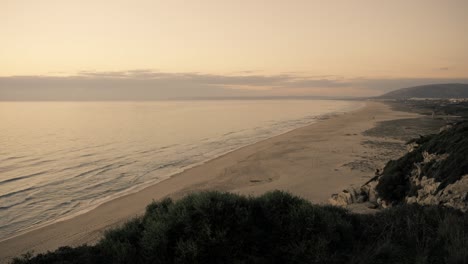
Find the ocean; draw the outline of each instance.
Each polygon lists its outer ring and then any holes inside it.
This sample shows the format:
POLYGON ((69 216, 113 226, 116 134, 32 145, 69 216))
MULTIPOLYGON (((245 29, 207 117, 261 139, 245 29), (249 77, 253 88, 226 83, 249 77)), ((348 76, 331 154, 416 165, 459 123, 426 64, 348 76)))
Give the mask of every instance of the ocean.
POLYGON ((315 122, 327 115, 354 110, 362 106, 362 102, 325 100, 220 100, 188 101, 106 102, 0 102, 0 241, 35 228, 88 211, 106 201, 138 190, 168 178, 177 173, 239 148, 315 122))

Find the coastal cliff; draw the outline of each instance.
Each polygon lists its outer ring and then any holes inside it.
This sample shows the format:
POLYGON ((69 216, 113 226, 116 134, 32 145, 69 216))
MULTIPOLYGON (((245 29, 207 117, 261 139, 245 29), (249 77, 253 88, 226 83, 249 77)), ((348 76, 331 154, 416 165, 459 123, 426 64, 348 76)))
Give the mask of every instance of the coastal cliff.
POLYGON ((399 159, 390 161, 385 166, 382 173, 378 174, 360 187, 351 187, 337 194, 331 195, 330 204, 344 206, 357 203, 366 203, 369 208, 384 208, 399 204, 442 205, 466 212, 468 208, 468 121, 446 126, 441 129, 439 134, 424 136, 407 142, 408 152, 399 159))

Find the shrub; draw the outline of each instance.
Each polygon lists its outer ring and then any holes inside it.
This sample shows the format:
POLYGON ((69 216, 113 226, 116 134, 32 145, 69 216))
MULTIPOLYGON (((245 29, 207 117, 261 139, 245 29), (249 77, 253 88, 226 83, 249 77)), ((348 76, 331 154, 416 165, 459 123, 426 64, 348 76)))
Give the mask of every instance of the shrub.
POLYGON ((14 263, 207 263, 422 263, 461 263, 468 261, 467 244, 468 221, 466 214, 444 208, 413 206, 403 206, 383 211, 374 215, 354 215, 341 208, 329 206, 314 205, 307 201, 283 192, 275 191, 256 197, 246 197, 228 193, 206 192, 190 195, 176 202, 168 199, 150 204, 144 216, 130 221, 121 227, 107 232, 102 240, 95 246, 67 247, 33 257, 17 258, 14 263))
POLYGON ((367 216, 363 216, 362 222, 367 224, 367 228, 364 228, 360 239, 362 242, 362 254, 355 254, 355 263, 464 263, 459 260, 468 261, 468 239, 467 235, 468 227, 468 219, 467 215, 456 210, 434 206, 425 207, 417 205, 404 205, 385 210, 371 217, 367 216))

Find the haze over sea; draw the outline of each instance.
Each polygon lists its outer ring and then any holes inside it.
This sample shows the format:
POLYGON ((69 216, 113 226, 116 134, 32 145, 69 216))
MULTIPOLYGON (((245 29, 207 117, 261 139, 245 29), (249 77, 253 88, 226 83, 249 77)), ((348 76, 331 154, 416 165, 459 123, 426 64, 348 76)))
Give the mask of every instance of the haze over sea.
POLYGON ((0 240, 16 235, 27 230, 90 210, 103 202, 161 181, 176 173, 233 150, 314 122, 327 115, 357 109, 363 103, 348 101, 316 100, 208 100, 204 101, 97 102, 0 102, 0 240))

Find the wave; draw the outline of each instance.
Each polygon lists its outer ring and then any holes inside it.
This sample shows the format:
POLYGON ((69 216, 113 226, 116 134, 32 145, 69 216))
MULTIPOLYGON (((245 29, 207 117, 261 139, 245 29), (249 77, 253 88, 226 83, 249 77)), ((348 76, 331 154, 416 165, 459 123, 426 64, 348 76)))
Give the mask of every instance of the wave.
POLYGON ((314 122, 322 118, 317 115, 308 115, 297 119, 281 120, 277 121, 269 120, 267 125, 254 125, 246 129, 236 129, 208 137, 201 135, 197 141, 189 141, 184 138, 189 132, 184 132, 179 135, 182 143, 172 144, 169 140, 166 144, 152 145, 146 142, 142 144, 132 138, 125 138, 126 144, 115 145, 115 140, 108 144, 99 144, 83 147, 75 147, 69 151, 62 149, 52 152, 55 158, 36 165, 43 165, 53 161, 64 161, 61 167, 56 167, 50 171, 43 171, 0 181, 0 185, 35 177, 40 173, 52 175, 40 184, 1 195, 0 199, 8 198, 13 204, 2 204, 0 215, 0 226, 4 226, 6 219, 2 222, 2 214, 17 215, 13 210, 20 210, 29 214, 22 216, 30 220, 25 221, 19 218, 17 224, 1 229, 0 238, 5 238, 14 234, 19 230, 28 230, 49 224, 53 222, 69 218, 88 211, 107 201, 139 190, 168 178, 175 174, 223 155, 240 148, 314 122), (15 201, 24 197, 24 193, 34 193, 33 200, 23 201, 15 201), (51 201, 50 196, 58 198, 51 201), (57 155, 58 151, 65 155, 57 155))
POLYGON ((36 189, 39 187, 32 186, 24 189, 23 189, 15 191, 0 195, 0 199, 3 198, 11 197, 11 196, 19 194, 36 189))
MULTIPOLYGON (((42 171, 40 172, 27 175, 21 176, 0 181, 0 185, 7 183, 9 183, 25 179, 31 178, 37 176, 42 175, 48 172, 47 169, 46 171, 42 171)), ((1 195, 0 197, 1 199, 1 195)))
POLYGON ((0 160, 0 162, 4 162, 6 161, 18 159, 26 157, 27 156, 10 156, 12 157, 8 157, 4 159, 0 160))

